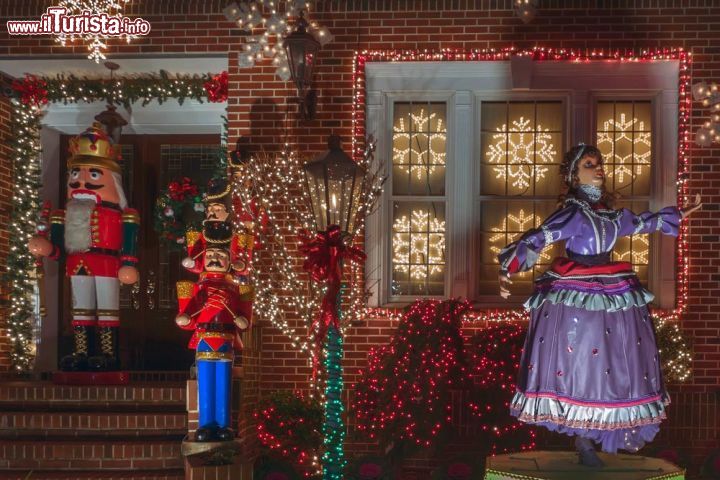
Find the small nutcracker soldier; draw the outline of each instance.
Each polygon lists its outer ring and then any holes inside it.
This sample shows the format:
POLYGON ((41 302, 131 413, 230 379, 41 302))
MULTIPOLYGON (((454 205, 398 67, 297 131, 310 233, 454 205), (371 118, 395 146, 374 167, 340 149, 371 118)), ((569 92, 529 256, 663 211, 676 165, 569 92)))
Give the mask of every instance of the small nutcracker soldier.
POLYGON ((197 283, 185 281, 177 283, 179 310, 175 323, 184 330, 195 330, 188 347, 196 351, 198 390, 199 427, 194 440, 201 442, 218 440, 223 441, 233 440, 234 434, 230 427, 230 407, 231 375, 235 348, 243 348, 238 333, 249 328, 252 300, 241 294, 231 272, 231 252, 232 226, 228 223, 215 220, 206 222, 202 233, 206 243, 202 258, 203 269, 197 283))
POLYGON ((60 368, 65 371, 92 370, 115 370, 119 368, 118 348, 119 308, 119 283, 132 284, 138 280, 137 238, 140 220, 137 211, 128 207, 122 186, 119 146, 115 145, 100 124, 96 122, 88 130, 71 139, 69 149, 67 195, 65 208, 51 212, 49 239, 42 235, 31 238, 29 251, 39 257, 48 257, 56 260, 64 258, 66 262, 66 273, 70 278, 72 305, 72 323, 74 335, 74 352, 60 360, 60 368), (100 337, 95 349, 94 329, 100 337))
MULTIPOLYGON (((217 178, 211 180, 208 184, 208 188, 205 197, 206 208, 205 211, 205 221, 227 221, 230 214, 231 204, 231 186, 227 180, 223 178, 217 178)), ((202 256, 207 245, 202 232, 192 230, 187 232, 186 237, 186 243, 188 256, 181 261, 184 268, 193 273, 200 273, 203 269, 202 256)))

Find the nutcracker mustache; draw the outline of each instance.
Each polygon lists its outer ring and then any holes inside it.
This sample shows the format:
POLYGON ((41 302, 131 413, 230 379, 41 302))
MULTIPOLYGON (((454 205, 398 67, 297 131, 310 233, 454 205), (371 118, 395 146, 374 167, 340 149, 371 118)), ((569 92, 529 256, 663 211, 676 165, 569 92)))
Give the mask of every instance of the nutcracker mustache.
POLYGON ((217 260, 210 260, 207 264, 208 267, 218 267, 222 268, 223 266, 221 262, 217 260))
POLYGON ((96 205, 95 200, 74 198, 67 201, 66 208, 65 223, 66 227, 64 232, 65 248, 68 253, 76 253, 85 252, 89 250, 91 246, 91 234, 90 221, 92 213, 96 205))

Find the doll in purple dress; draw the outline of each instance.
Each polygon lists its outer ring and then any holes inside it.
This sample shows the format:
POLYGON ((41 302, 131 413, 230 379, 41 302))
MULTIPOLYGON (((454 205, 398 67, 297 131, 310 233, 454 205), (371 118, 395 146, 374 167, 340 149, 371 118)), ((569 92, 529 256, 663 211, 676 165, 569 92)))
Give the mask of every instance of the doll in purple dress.
POLYGON ((670 401, 664 385, 652 321, 648 307, 654 296, 642 287, 630 263, 610 261, 613 248, 619 237, 656 232, 677 237, 681 219, 701 207, 699 194, 695 203, 684 208, 667 207, 655 213, 645 212, 638 215, 627 209, 612 209, 613 195, 606 191, 602 155, 596 147, 579 144, 566 154, 560 170, 567 191, 559 209, 549 216, 539 228, 530 230, 499 253, 501 296, 508 298, 510 275, 531 269, 545 246, 564 240, 567 256, 556 258, 548 270, 537 279, 534 293, 523 305, 532 313, 517 379, 517 391, 511 403, 511 414, 522 421, 575 437, 575 444, 583 465, 599 467, 604 464, 596 454, 593 442, 600 444, 604 452, 615 453, 618 449, 636 451, 655 437, 670 401))

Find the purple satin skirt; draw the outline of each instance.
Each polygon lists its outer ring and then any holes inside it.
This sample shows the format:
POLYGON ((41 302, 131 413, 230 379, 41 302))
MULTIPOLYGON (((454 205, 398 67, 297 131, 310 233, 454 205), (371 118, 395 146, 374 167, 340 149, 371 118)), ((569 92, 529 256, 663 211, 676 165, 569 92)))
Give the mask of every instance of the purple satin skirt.
POLYGON ((570 435, 579 435, 599 443, 604 452, 614 453, 618 450, 636 451, 654 438, 665 415, 665 406, 670 402, 663 381, 653 325, 647 305, 653 296, 640 286, 632 271, 604 273, 597 267, 588 269, 559 274, 550 270, 539 279, 536 293, 530 300, 531 319, 522 355, 516 393, 511 404, 511 413, 521 421, 543 426, 551 430, 570 435))

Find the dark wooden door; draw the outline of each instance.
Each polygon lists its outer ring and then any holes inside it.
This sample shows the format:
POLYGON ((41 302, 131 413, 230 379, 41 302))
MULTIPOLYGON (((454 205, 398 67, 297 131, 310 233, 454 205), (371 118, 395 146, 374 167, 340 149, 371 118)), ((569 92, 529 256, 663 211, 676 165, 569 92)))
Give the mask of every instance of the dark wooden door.
MULTIPOLYGON (((180 329, 173 322, 178 308, 175 293, 175 281, 194 278, 182 268, 180 263, 184 254, 183 250, 171 252, 161 244, 154 227, 154 212, 156 200, 164 187, 175 178, 189 177, 199 185, 205 185, 214 172, 218 156, 219 135, 123 135, 121 140, 123 161, 123 182, 129 206, 138 210, 141 218, 141 227, 138 242, 140 281, 134 285, 121 287, 120 303, 121 313, 120 348, 122 367, 128 370, 186 370, 193 363, 194 353, 186 348, 191 333, 180 329)), ((63 331, 69 334, 70 308, 67 280, 64 280, 63 331)), ((70 345, 67 338, 61 344, 60 353, 65 355, 70 345)), ((62 143, 67 144, 68 137, 62 143)))

